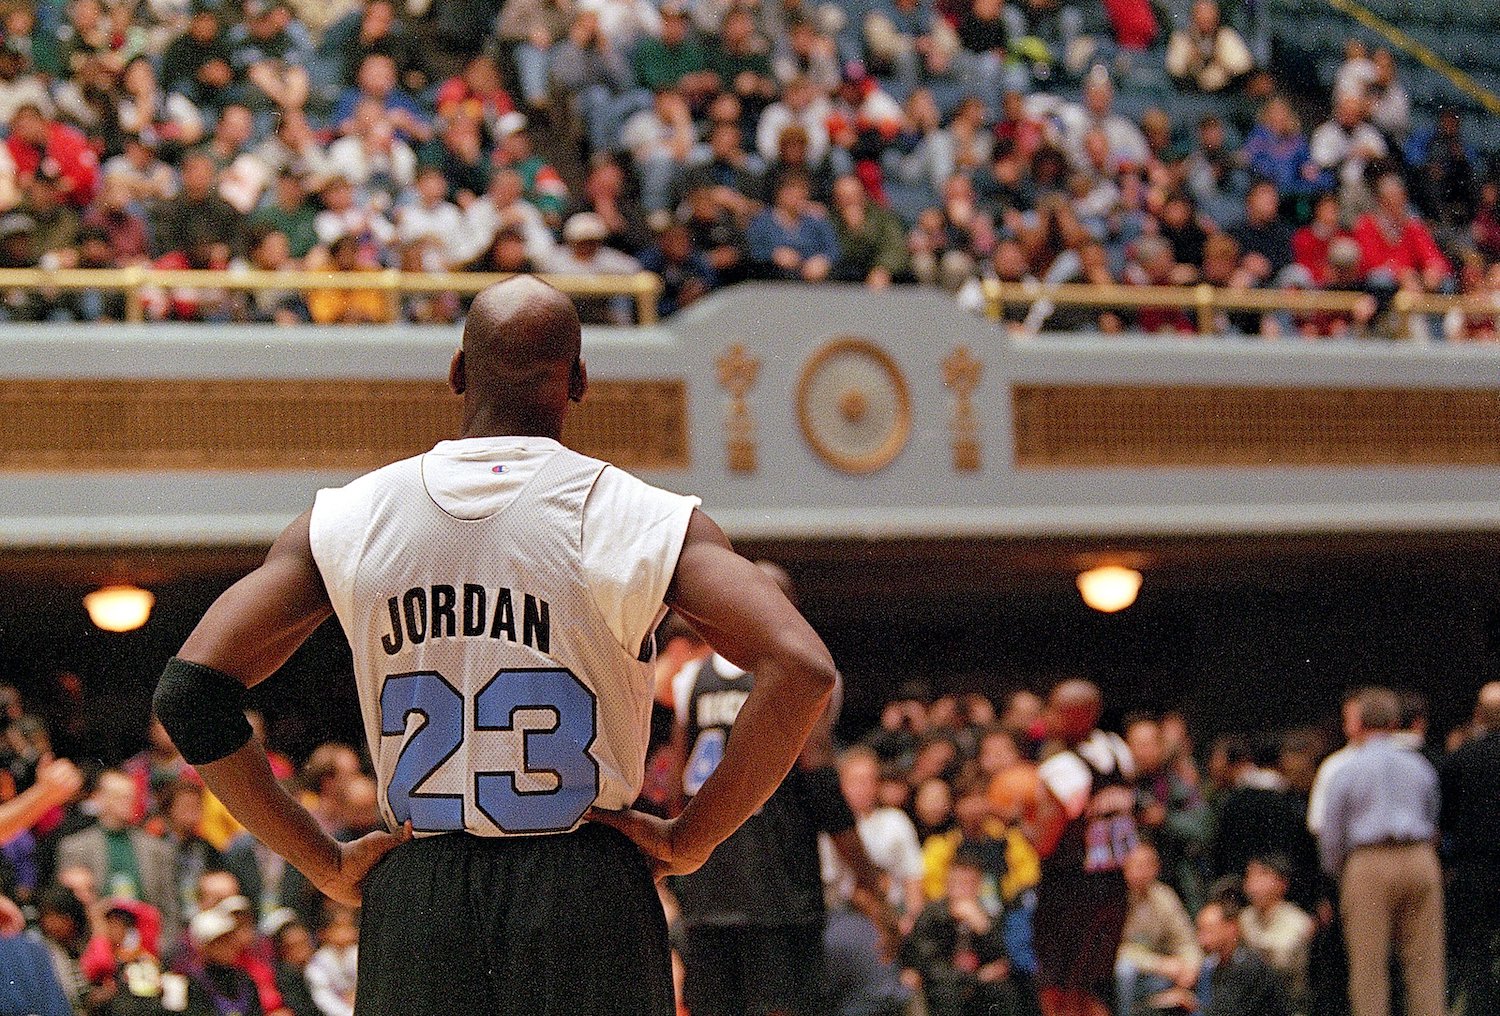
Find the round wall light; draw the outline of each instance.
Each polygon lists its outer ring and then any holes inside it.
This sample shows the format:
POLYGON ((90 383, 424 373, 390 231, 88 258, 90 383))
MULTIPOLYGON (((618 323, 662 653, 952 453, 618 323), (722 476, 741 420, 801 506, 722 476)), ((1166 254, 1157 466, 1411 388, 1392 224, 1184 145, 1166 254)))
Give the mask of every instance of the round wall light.
POLYGON ((126 632, 138 629, 147 623, 156 598, 150 591, 131 585, 114 585, 95 590, 82 599, 92 624, 103 630, 113 632, 126 632))
POLYGON ((1135 602, 1143 581, 1141 571, 1118 565, 1105 565, 1082 571, 1075 582, 1085 605, 1102 612, 1111 613, 1127 608, 1135 602))

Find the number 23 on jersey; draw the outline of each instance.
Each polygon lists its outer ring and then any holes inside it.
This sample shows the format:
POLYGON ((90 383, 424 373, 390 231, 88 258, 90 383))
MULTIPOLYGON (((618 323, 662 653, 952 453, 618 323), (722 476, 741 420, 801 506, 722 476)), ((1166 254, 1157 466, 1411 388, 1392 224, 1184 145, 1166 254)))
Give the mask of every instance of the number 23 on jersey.
POLYGON ((466 828, 464 795, 423 792, 423 786, 474 732, 516 730, 516 714, 527 710, 551 714, 552 724, 520 728, 522 762, 519 770, 478 771, 463 777, 473 781, 473 802, 481 814, 506 834, 560 832, 573 828, 599 793, 599 766, 589 753, 597 732, 595 695, 568 669, 500 670, 473 698, 471 723, 464 695, 436 670, 389 675, 382 684, 380 700, 382 736, 402 736, 413 713, 422 723, 409 738, 399 756, 387 790, 387 801, 398 825, 409 819, 417 832, 452 832, 466 828), (521 790, 517 783, 517 773, 555 776, 557 785, 543 790, 521 790))

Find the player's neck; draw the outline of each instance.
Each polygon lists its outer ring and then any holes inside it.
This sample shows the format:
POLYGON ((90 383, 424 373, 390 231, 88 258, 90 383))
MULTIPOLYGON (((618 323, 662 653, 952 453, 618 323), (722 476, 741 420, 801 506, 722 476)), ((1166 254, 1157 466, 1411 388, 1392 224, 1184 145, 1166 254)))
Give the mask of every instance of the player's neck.
POLYGON ((539 410, 523 413, 486 407, 471 407, 466 412, 461 436, 465 438, 490 437, 541 437, 557 440, 561 439, 561 416, 539 410))

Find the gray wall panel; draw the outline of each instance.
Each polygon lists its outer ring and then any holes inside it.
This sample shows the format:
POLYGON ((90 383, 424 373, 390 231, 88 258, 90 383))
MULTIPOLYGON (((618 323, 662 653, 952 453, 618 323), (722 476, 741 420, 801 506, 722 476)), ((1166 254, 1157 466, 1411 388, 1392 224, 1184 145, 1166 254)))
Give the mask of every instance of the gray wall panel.
MULTIPOLYGON (((732 532, 749 536, 1062 535, 1500 529, 1500 470, 1492 467, 1015 469, 1012 462, 1011 383, 1500 389, 1497 354, 1485 348, 1358 343, 1293 343, 1058 336, 1010 343, 995 326, 962 313, 944 295, 929 291, 867 293, 855 287, 764 287, 726 290, 655 329, 587 329, 586 355, 595 378, 687 377, 692 467, 647 477, 667 487, 697 493, 732 532), (845 334, 871 338, 898 361, 915 403, 911 439, 894 463, 870 476, 843 475, 818 459, 799 433, 793 395, 806 359, 829 339, 845 334), (737 340, 764 362, 749 400, 758 435, 760 470, 749 477, 728 472, 724 445, 725 395, 716 382, 714 358, 737 340), (940 362, 958 344, 968 344, 986 368, 973 402, 981 427, 983 472, 962 475, 951 468, 949 422, 952 398, 942 383, 940 362)), ((10 378, 420 378, 441 376, 458 338, 458 328, 87 327, 35 326, 5 337, 11 353, 1 374, 10 378)), ((316 487, 345 481, 350 474, 292 471, 257 473, 0 473, 0 545, 190 544, 263 542, 308 504, 316 487)))

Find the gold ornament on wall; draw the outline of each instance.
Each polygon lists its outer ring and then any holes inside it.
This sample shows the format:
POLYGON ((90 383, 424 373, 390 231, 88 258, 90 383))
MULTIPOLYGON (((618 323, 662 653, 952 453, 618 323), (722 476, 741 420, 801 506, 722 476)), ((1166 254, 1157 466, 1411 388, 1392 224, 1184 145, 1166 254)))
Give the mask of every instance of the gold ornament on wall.
POLYGON ((968 346, 959 346, 942 362, 944 383, 954 394, 954 409, 951 421, 953 466, 956 472, 977 472, 981 465, 980 445, 978 438, 978 422, 972 405, 972 394, 979 384, 984 365, 975 358, 968 346))
POLYGON ((749 353, 742 343, 735 343, 727 348, 716 360, 718 384, 730 395, 726 419, 726 457, 729 471, 737 473, 754 473, 757 468, 757 446, 755 438, 755 424, 748 407, 747 396, 757 382, 762 361, 749 353))
POLYGON ((847 473, 861 474, 874 472, 891 463, 903 451, 911 432, 912 408, 907 384, 896 361, 872 340, 856 337, 843 337, 831 341, 814 353, 802 371, 796 396, 799 423, 805 439, 819 458, 834 468, 847 473))

